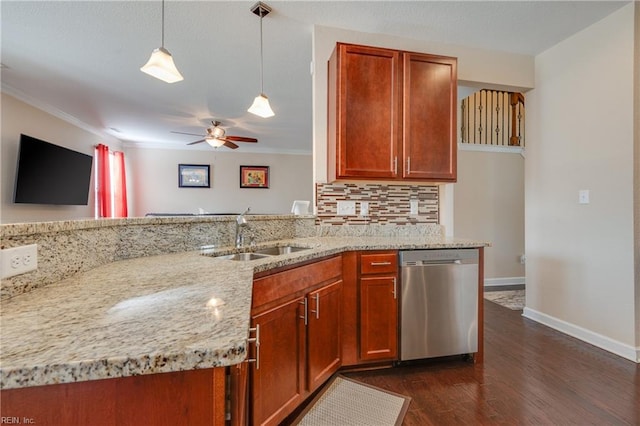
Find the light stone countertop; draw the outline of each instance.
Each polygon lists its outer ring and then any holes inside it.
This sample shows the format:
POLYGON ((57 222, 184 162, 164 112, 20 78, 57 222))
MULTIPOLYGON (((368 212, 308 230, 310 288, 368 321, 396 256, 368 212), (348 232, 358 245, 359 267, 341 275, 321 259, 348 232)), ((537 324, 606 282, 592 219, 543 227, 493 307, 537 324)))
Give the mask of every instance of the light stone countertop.
MULTIPOLYGON (((5 389, 233 365, 241 362, 246 358, 251 301, 253 273, 352 250, 467 248, 488 246, 486 242, 449 239, 437 236, 413 238, 355 236, 302 238, 277 241, 270 244, 306 246, 309 250, 251 261, 239 262, 201 255, 198 251, 124 260, 104 265, 2 302, 0 348, 0 388, 5 389)), ((229 248, 215 251, 218 255, 229 252, 229 248)))

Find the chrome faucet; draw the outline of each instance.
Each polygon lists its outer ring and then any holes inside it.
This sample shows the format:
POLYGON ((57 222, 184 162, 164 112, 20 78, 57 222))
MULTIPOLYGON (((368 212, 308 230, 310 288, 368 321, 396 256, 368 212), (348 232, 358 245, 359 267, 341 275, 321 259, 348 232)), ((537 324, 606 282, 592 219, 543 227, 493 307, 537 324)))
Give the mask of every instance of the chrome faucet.
POLYGON ((236 248, 241 248, 244 244, 244 238, 243 229, 248 226, 245 216, 250 210, 250 206, 244 212, 236 217, 235 240, 235 244, 236 248))

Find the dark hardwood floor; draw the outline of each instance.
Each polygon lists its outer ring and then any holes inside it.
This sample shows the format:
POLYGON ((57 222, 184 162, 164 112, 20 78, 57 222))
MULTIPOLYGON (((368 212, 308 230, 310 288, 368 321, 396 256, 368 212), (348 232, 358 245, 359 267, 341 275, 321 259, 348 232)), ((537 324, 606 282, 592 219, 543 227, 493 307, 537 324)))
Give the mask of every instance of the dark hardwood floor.
POLYGON ((521 317, 521 311, 514 311, 485 300, 485 363, 479 366, 457 359, 438 362, 434 361, 374 371, 342 373, 365 383, 412 397, 410 407, 403 425, 473 425, 486 424, 517 425, 640 425, 640 366, 634 363, 521 317))

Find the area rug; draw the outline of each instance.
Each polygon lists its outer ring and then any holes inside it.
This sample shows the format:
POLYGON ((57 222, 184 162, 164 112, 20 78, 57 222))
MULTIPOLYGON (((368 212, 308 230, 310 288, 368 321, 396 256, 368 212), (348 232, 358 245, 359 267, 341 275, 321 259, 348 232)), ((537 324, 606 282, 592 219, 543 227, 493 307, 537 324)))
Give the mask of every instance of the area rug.
POLYGON ((388 426, 401 425, 409 405, 411 398, 384 390, 342 376, 337 374, 329 383, 322 392, 309 405, 293 424, 304 426, 388 426))
POLYGON ((492 291, 484 293, 484 298, 500 305, 508 308, 514 310, 523 310, 525 303, 525 290, 510 290, 506 291, 492 291))

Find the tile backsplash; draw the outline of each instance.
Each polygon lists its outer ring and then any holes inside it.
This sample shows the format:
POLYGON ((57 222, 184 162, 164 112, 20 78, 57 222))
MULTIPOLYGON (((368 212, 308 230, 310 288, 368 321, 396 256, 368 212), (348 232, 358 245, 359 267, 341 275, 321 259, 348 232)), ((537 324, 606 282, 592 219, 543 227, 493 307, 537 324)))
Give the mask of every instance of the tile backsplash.
POLYGON ((399 225, 420 224, 437 224, 439 220, 439 195, 438 186, 432 185, 425 185, 361 183, 316 183, 317 224, 324 225, 389 224, 399 225), (338 215, 337 202, 343 200, 356 201, 356 215, 350 216, 338 215), (410 204, 411 200, 418 200, 418 214, 411 214, 410 204), (361 202, 368 202, 368 215, 361 216, 361 202))

